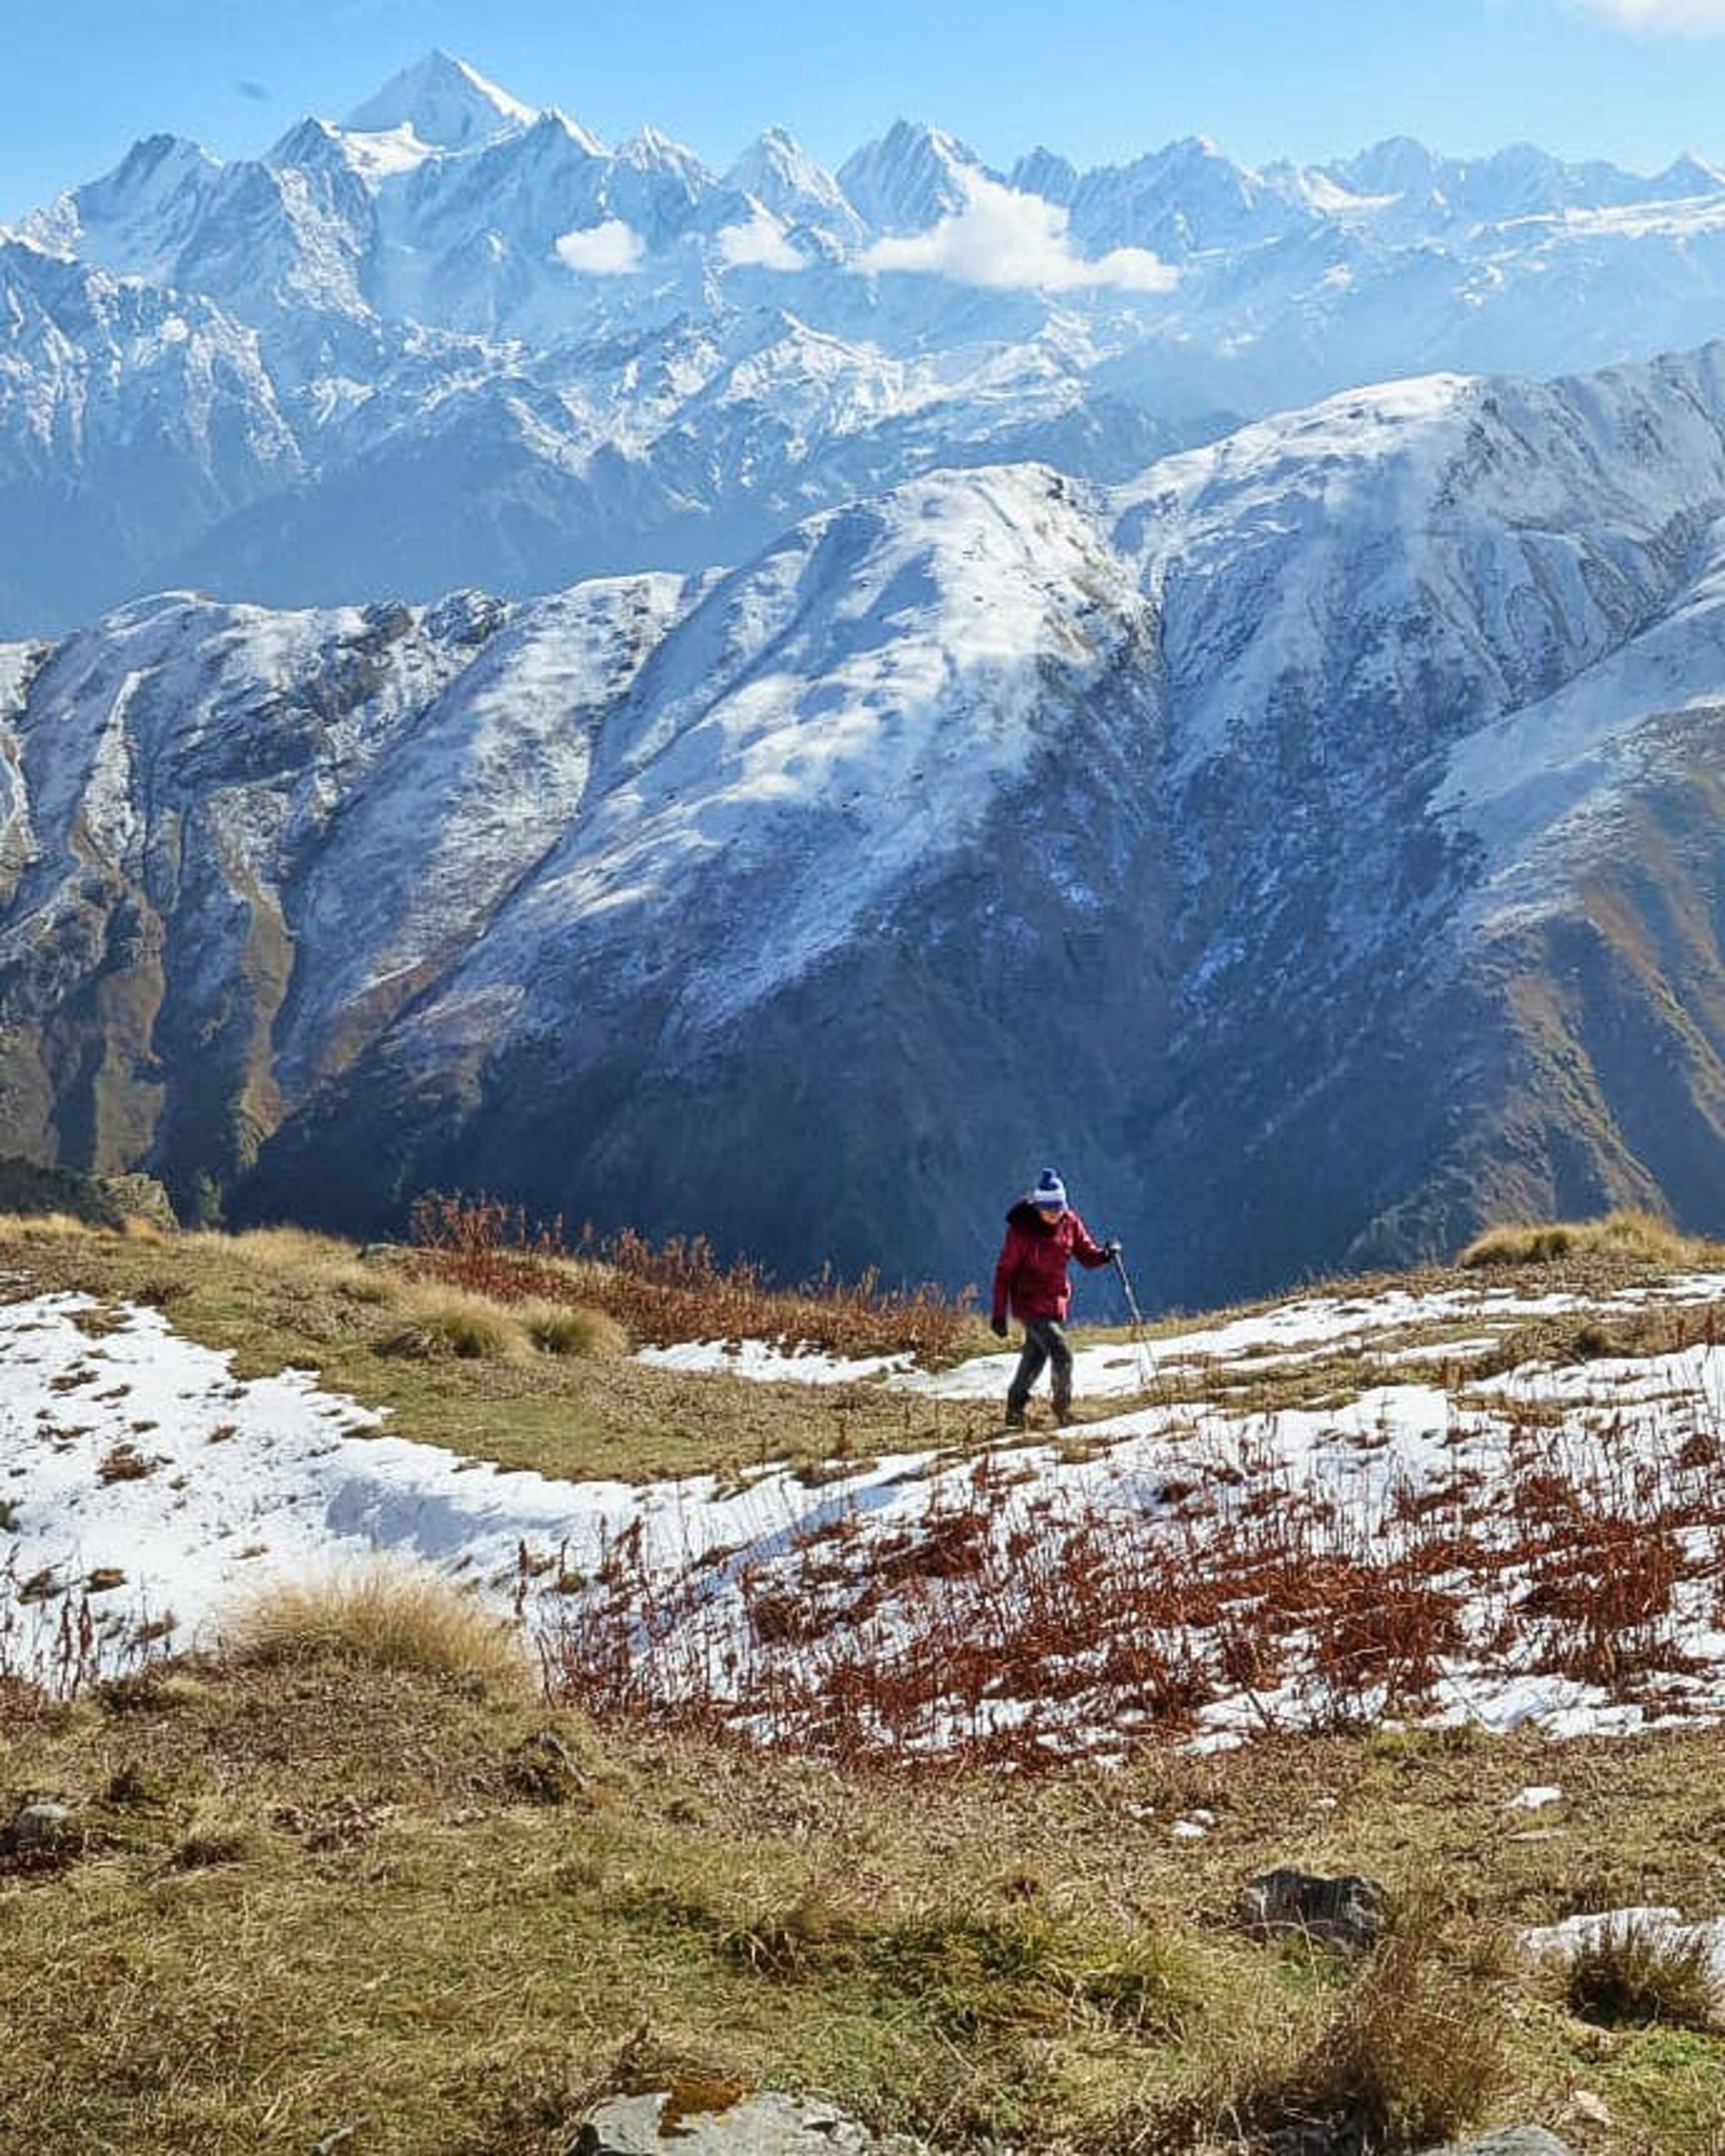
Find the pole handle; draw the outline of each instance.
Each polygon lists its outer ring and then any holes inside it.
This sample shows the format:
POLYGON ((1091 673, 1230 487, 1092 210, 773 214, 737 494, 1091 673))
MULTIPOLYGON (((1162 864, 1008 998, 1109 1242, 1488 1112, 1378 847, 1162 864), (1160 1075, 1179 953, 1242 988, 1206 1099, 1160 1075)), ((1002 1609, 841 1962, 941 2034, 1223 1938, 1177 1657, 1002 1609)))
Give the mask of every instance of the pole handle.
POLYGON ((1130 1280, 1127 1273, 1122 1253, 1117 1250, 1113 1254, 1112 1261, 1121 1282, 1131 1317, 1135 1325, 1142 1327, 1143 1322, 1130 1280))

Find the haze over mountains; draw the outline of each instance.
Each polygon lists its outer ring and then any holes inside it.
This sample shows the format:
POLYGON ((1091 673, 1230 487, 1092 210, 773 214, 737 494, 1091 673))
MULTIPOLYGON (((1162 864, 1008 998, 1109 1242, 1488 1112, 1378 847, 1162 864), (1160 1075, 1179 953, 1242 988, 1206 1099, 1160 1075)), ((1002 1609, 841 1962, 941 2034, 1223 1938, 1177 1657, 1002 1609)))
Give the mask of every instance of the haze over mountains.
POLYGON ((1725 691, 1725 178, 1690 159, 1652 181, 1517 150, 1465 165, 1396 142, 1337 167, 1244 172, 1199 142, 1088 174, 1042 151, 999 176, 938 130, 900 125, 829 175, 775 132, 721 177, 651 132, 616 149, 434 56, 337 127, 307 121, 262 160, 226 166, 159 137, 0 246, 0 1128, 7 1147, 85 1166, 157 1169, 184 1209, 391 1229, 421 1188, 484 1185, 576 1219, 709 1233, 794 1272, 821 1260, 963 1281, 987 1261, 1012 1179, 1057 1157, 1096 1225, 1127 1235, 1150 1296, 1190 1302, 1330 1266, 1446 1250, 1491 1214, 1668 1202, 1689 1225, 1725 1229, 1725 1041, 1718 771, 1725 691))
POLYGON ((1692 157, 1648 180, 1604 164, 1568 166, 1525 146, 1463 162, 1397 141, 1334 167, 1245 171, 1199 140, 1087 173, 1040 150, 1002 176, 937 127, 900 122, 829 174, 776 130, 721 175, 652 129, 612 148, 557 110, 538 110, 434 54, 338 125, 307 119, 259 158, 220 164, 193 143, 159 136, 32 216, 0 254, 8 362, 0 380, 0 634, 53 634, 146 591, 182 584, 271 604, 339 604, 359 593, 422 601, 465 583, 517 596, 598 573, 732 562, 802 516, 937 468, 1041 458, 1079 477, 1119 481, 1163 452, 1351 386, 1441 368, 1549 376, 1695 345, 1725 327, 1725 177, 1692 157))

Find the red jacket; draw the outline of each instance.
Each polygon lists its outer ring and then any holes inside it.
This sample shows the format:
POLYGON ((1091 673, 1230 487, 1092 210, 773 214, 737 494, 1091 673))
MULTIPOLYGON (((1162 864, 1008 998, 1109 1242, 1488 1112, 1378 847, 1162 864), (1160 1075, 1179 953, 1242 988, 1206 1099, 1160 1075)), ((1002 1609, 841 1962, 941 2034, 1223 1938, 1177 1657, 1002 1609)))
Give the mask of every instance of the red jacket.
POLYGON ((1050 1221, 1026 1199, 1015 1204, 1007 1214, 1007 1233, 996 1268, 993 1284, 992 1318, 1003 1322, 1009 1312, 1021 1321, 1065 1317, 1071 1301, 1068 1266, 1074 1257, 1087 1269, 1096 1270, 1111 1262, 1106 1253, 1091 1235, 1079 1215, 1069 1209, 1050 1221))

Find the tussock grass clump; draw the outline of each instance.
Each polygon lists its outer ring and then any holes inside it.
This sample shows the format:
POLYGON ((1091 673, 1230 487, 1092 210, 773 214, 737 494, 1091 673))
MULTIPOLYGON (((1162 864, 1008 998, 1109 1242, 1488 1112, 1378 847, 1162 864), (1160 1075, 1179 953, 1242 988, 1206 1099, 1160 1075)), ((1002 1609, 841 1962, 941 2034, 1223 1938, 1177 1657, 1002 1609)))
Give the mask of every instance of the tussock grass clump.
POLYGON ((216 1797, 199 1804, 169 1858, 172 1870, 189 1871, 261 1861, 270 1854, 270 1837, 262 1825, 216 1797))
POLYGON ((513 1314, 524 1328, 534 1348, 543 1353, 561 1357, 619 1358, 629 1353, 629 1337, 623 1326, 603 1310, 534 1298, 516 1306, 513 1314))
POLYGON ((223 1245, 241 1260, 275 1270, 298 1274, 331 1262, 349 1260, 355 1255, 352 1245, 339 1239, 289 1224, 243 1230, 230 1238, 221 1238, 223 1245))
POLYGON ((1721 1998, 1704 1935, 1674 1933, 1668 1928, 1631 1917, 1601 1925, 1568 1961, 1564 1985, 1566 2005, 1580 2018, 1608 2026, 1660 2025, 1704 2031, 1717 2027, 1721 1998))
POLYGON ((386 1271, 362 1264, 354 1246, 345 1240, 292 1226, 280 1225, 249 1230, 232 1238, 203 1235, 198 1239, 208 1249, 235 1259, 289 1290, 315 1297, 332 1297, 376 1306, 396 1300, 403 1285, 386 1271))
POLYGON ((398 1296, 401 1325, 377 1342, 379 1353, 425 1360, 452 1356, 461 1359, 494 1362, 521 1362, 532 1353, 532 1344, 526 1327, 516 1313, 473 1291, 429 1281, 406 1284, 398 1296))
POLYGON ((1320 2148, 1340 2156, 1405 2156, 1446 2140, 1475 2123, 1507 2084, 1509 2076, 1505 2024, 1476 1977, 1448 1962, 1435 1939, 1419 1928, 1392 1933, 1332 2007, 1317 2033, 1301 2037, 1291 2028, 1249 2035, 1242 2059, 1218 2061, 1205 2094, 1178 2117, 1182 2128, 1244 2128, 1252 2148, 1320 2148))
POLYGON ((524 1693, 531 1675, 527 1656, 513 1626, 436 1576, 390 1564, 302 1584, 283 1584, 267 1589, 234 1613, 224 1631, 225 1657, 241 1666, 272 1667, 334 1661, 380 1670, 420 1672, 477 1679, 490 1691, 506 1696, 524 1693))
POLYGON ((1457 1261, 1464 1269, 1478 1270, 1546 1264, 1566 1259, 1604 1256, 1626 1258, 1651 1265, 1679 1265, 1695 1261, 1705 1254, 1708 1246, 1650 1214, 1620 1209, 1599 1219, 1542 1224, 1505 1224, 1486 1229, 1461 1252, 1457 1261))

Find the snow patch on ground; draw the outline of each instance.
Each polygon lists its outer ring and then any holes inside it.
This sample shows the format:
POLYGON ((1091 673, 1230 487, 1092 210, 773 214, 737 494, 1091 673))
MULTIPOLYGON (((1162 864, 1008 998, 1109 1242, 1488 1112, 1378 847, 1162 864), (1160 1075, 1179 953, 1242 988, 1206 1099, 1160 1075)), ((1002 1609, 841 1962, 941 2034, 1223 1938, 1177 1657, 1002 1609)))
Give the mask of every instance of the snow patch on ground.
MULTIPOLYGON (((812 1546, 855 1582, 967 1512, 994 1536, 1057 1536, 1073 1522, 1111 1522, 1143 1544, 1224 1553, 1266 1507, 1362 1552, 1446 1524, 1503 1560, 1432 1581, 1457 1597, 1461 1643, 1440 1653, 1422 1712, 1430 1719, 1573 1735, 1625 1732, 1725 1712, 1725 1635, 1717 1621, 1719 1495, 1710 1478, 1725 1429, 1725 1349, 1709 1346, 1568 1369, 1530 1366, 1461 1396, 1387 1373, 1345 1406, 1255 1412, 1182 1394, 1182 1374, 1204 1376, 1224 1350, 1305 1353, 1347 1342, 1370 1381, 1373 1338, 1399 1338, 1411 1318, 1477 1327, 1577 1304, 1486 1291, 1312 1298, 1157 1342, 1159 1385, 1147 1401, 1130 1346, 1086 1350, 1080 1384, 1132 1397, 1117 1415, 1085 1425, 1082 1444, 1022 1442, 980 1456, 928 1450, 812 1471, 771 1465, 721 1483, 709 1476, 635 1486, 504 1471, 388 1434, 381 1416, 293 1373, 239 1380, 228 1357, 181 1338, 159 1311, 107 1308, 79 1295, 36 1295, 0 1307, 0 1586, 32 1582, 46 1600, 85 1588, 105 1636, 118 1643, 146 1621, 182 1648, 218 1633, 223 1609, 248 1589, 386 1551, 421 1560, 536 1623, 547 1623, 629 1543, 636 1571, 683 1599, 691 1668, 723 1669, 763 1580, 804 1596, 812 1546), (1513 1650, 1483 1650, 1528 1585, 1512 1513, 1530 1467, 1609 1496, 1656 1489, 1671 1498, 1683 1565, 1662 1624, 1669 1648, 1634 1682, 1607 1691, 1534 1650, 1535 1626, 1520 1624, 1513 1650)), ((659 1366, 819 1383, 863 1381, 967 1399, 1004 1385, 1007 1355, 932 1378, 891 1357, 857 1360, 709 1342, 648 1357, 659 1366)), ((1189 1736, 1201 1749, 1240 1744, 1263 1729, 1322 1723, 1336 1702, 1296 1637, 1278 1670, 1204 1701, 1189 1736)), ((1072 1744, 1099 1756, 1150 1722, 1142 1709, 1074 1690, 1072 1744)), ((1694 1275, 1594 1310, 1719 1300, 1725 1276, 1694 1275)), ((992 1727, 1007 1730, 1049 1704, 1004 1695, 986 1703, 992 1727)), ((1556 1793, 1530 1789, 1517 1803, 1531 1810, 1556 1793)), ((880 1604, 883 1639, 900 1620, 880 1604)), ((1370 1685, 1353 1704, 1373 1712, 1370 1685)))

